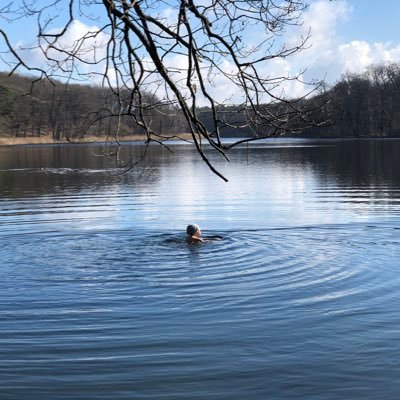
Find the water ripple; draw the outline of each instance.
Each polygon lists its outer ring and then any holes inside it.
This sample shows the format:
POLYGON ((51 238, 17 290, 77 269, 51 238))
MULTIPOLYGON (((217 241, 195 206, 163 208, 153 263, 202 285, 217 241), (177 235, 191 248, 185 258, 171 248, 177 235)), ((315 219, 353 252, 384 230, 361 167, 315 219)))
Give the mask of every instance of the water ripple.
MULTIPOLYGON (((81 169, 75 158, 67 157, 62 168, 46 168, 54 162, 27 152, 23 164, 45 168, 0 169, 0 209, 0 397, 8 400, 38 398, 43 400, 100 399, 255 399, 278 398, 337 399, 396 398, 398 392, 399 358, 400 257, 399 186, 395 162, 383 168, 378 162, 369 171, 380 171, 384 175, 366 176, 362 167, 351 174, 332 146, 324 148, 262 148, 256 153, 257 165, 235 164, 235 152, 230 167, 233 175, 228 187, 214 182, 185 149, 169 157, 161 167, 155 157, 143 177, 119 176, 101 169, 97 159, 90 170, 86 155, 81 169), (204 228, 204 235, 222 239, 196 245, 187 245, 184 232, 185 224, 194 220, 204 228)), ((3 152, 5 165, 13 165, 13 156, 3 152)), ((349 160, 347 147, 341 149, 349 160)))

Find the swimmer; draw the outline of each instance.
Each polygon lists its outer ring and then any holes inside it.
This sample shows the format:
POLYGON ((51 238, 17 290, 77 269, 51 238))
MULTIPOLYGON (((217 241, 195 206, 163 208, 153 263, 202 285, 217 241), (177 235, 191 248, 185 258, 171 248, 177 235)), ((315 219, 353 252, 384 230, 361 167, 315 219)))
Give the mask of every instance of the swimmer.
POLYGON ((186 231, 188 236, 187 238, 187 242, 192 244, 201 242, 205 242, 206 241, 199 236, 201 236, 201 232, 200 227, 196 224, 191 224, 187 226, 186 231))

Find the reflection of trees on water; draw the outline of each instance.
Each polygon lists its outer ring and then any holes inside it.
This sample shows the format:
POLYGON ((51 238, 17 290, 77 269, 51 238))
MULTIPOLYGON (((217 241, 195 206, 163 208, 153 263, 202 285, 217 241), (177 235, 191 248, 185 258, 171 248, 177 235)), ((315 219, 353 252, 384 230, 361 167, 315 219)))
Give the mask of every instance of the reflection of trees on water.
MULTIPOLYGON (((138 188, 143 184, 148 185, 154 184, 159 178, 158 168, 150 167, 151 160, 146 160, 134 170, 124 174, 123 170, 115 168, 107 157, 102 156, 102 145, 44 145, 42 146, 19 146, 0 149, 0 192, 3 196, 20 197, 43 195, 64 192, 71 194, 84 191, 103 192, 116 185, 122 184, 138 188)), ((140 156, 140 146, 129 146, 129 156, 140 156)))
MULTIPOLYGON (((250 164, 262 162, 270 166, 272 175, 274 168, 291 168, 301 171, 311 171, 313 177, 319 181, 321 188, 328 187, 363 189, 368 189, 368 196, 379 198, 387 188, 386 196, 398 197, 397 189, 400 190, 400 165, 398 159, 400 152, 400 140, 373 140, 348 140, 340 141, 330 140, 303 142, 298 144, 289 143, 282 145, 277 142, 271 145, 252 147, 250 155, 250 164)), ((238 163, 246 163, 247 150, 243 147, 235 157, 238 163)))
MULTIPOLYGON (((172 153, 166 149, 156 145, 150 146, 148 156, 135 169, 123 174, 121 170, 116 170, 107 158, 100 156, 102 149, 101 145, 45 145, 37 146, 9 147, 0 149, 0 184, 2 195, 9 196, 43 195, 62 192, 75 193, 85 191, 104 192, 116 185, 123 185, 137 191, 159 183, 161 179, 169 179, 169 174, 176 174, 175 179, 179 179, 179 170, 190 168, 197 172, 197 160, 190 146, 181 145, 171 146, 172 153)), ((264 165, 264 172, 270 174, 276 173, 278 168, 312 174, 322 188, 333 187, 340 188, 369 189, 364 195, 375 198, 399 196, 395 189, 400 188, 400 164, 397 159, 400 149, 400 141, 392 140, 368 140, 350 141, 328 141, 292 143, 284 144, 277 142, 235 149, 231 153, 232 163, 225 163, 229 177, 229 169, 235 175, 237 169, 246 168, 248 159, 250 171, 264 165)), ((139 157, 143 147, 137 144, 124 146, 123 157, 139 157)))
POLYGON ((355 187, 368 187, 372 189, 376 186, 379 191, 382 186, 396 187, 400 185, 400 166, 398 162, 398 156, 400 148, 400 141, 393 141, 367 140, 365 141, 348 141, 333 143, 333 146, 316 149, 309 148, 307 152, 310 161, 316 170, 318 177, 323 183, 334 184, 340 186, 355 187))

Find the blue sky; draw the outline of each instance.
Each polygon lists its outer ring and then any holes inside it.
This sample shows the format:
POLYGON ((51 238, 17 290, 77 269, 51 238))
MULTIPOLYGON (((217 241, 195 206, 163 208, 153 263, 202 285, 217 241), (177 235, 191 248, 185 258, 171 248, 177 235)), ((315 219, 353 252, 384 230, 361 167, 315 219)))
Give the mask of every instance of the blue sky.
POLYGON ((399 23, 400 11, 400 1, 396 0, 347 0, 346 3, 350 6, 351 10, 349 13, 348 20, 340 24, 339 34, 342 34, 345 41, 356 40, 364 40, 371 43, 376 42, 387 42, 400 43, 400 27, 399 23))
MULTIPOLYGON (((343 39, 347 41, 354 40, 364 40, 370 42, 378 41, 383 42, 392 41, 400 44, 400 30, 398 21, 400 17, 400 0, 335 0, 331 3, 334 9, 338 6, 333 4, 336 1, 337 4, 344 3, 349 7, 349 12, 346 19, 340 20, 339 25, 340 30, 339 34, 343 35, 343 39)), ((27 19, 22 20, 12 24, 7 24, 0 19, 0 26, 11 32, 14 38, 23 39, 28 35, 30 26, 34 27, 34 21, 29 21, 27 25, 27 19)), ((320 0, 310 0, 309 2, 313 4, 321 2, 320 0)), ((329 0, 323 0, 323 2, 329 2, 329 0)), ((41 3, 47 3, 45 0, 41 3)))
MULTIPOLYGON (((310 27, 312 36, 309 49, 289 59, 270 64, 271 73, 279 74, 283 71, 293 74, 307 68, 304 78, 308 79, 325 77, 328 83, 333 83, 346 73, 362 73, 370 64, 400 62, 400 29, 398 21, 400 17, 400 0, 310 0, 310 8, 304 16, 304 32, 310 27)), ((0 19, 0 27, 8 32, 13 41, 28 45, 34 36, 34 28, 35 21, 24 19, 11 23, 0 19)), ((82 33, 85 27, 84 23, 75 25, 76 32, 70 32, 70 38, 82 33)), ((304 89, 301 85, 286 88, 295 94, 301 94, 304 89)), ((49 3, 44 0, 38 0, 45 5, 49 3)), ((34 54, 31 59, 36 62, 34 54)), ((96 23, 91 21, 91 26, 96 23)), ((290 41, 290 31, 288 35, 290 41)))

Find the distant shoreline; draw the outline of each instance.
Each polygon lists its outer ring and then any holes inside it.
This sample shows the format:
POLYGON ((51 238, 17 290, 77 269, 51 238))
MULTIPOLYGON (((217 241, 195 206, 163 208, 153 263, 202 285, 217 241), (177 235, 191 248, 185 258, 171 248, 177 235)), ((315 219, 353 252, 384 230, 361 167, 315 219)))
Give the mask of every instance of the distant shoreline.
MULTIPOLYGON (((50 136, 42 136, 38 137, 0 137, 0 146, 44 145, 48 144, 49 145, 61 144, 70 145, 115 143, 115 137, 109 137, 87 136, 81 139, 74 139, 68 140, 64 139, 60 140, 55 140, 50 136)), ((314 140, 330 142, 331 141, 342 141, 346 140, 350 141, 359 140, 363 141, 368 140, 400 140, 400 136, 386 137, 375 136, 367 137, 323 137, 295 136, 282 136, 278 137, 271 137, 270 139, 297 140, 314 140)), ((144 143, 148 138, 144 135, 133 135, 129 136, 123 136, 118 138, 118 142, 122 144, 126 142, 131 142, 144 143)), ((154 138, 157 140, 168 143, 168 141, 177 140, 192 142, 192 138, 191 134, 180 134, 175 136, 166 136, 163 138, 154 138)), ((224 140, 229 139, 234 140, 240 138, 228 137, 223 137, 224 140)), ((260 139, 258 140, 263 140, 268 138, 260 139)))
MULTIPOLYGON (((63 139, 59 140, 55 140, 50 136, 41 136, 37 137, 0 137, 0 146, 34 145, 49 144, 81 144, 100 143, 115 142, 115 137, 108 137, 87 136, 81 139, 74 138, 70 140, 63 139)), ((131 136, 123 136, 118 138, 118 142, 145 142, 148 138, 144 135, 133 135, 131 136)), ((177 140, 192 140, 191 134, 181 134, 176 136, 167 136, 164 138, 156 138, 154 139, 162 141, 177 140)))

